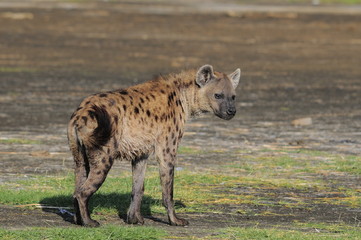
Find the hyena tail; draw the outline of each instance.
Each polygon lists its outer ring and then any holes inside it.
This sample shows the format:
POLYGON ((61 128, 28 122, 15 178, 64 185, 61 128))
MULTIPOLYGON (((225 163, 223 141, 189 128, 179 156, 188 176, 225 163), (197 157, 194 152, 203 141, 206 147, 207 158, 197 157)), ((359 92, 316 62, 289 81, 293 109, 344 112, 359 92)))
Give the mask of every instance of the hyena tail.
POLYGON ((103 108, 93 105, 92 110, 88 111, 89 115, 91 119, 95 119, 97 123, 97 127, 91 132, 89 136, 88 136, 83 139, 84 144, 91 149, 98 149, 101 147, 106 145, 113 135, 113 130, 112 125, 111 118, 108 112, 103 108))
POLYGON ((111 122, 111 118, 106 110, 95 105, 88 112, 88 117, 92 120, 86 121, 79 126, 78 124, 70 123, 68 127, 68 138, 70 149, 73 155, 75 163, 80 163, 84 164, 87 160, 89 153, 97 150, 108 143, 113 134, 111 122), (90 121, 96 122, 96 124, 90 125, 93 127, 88 126, 90 121), (89 122, 87 127, 86 122, 89 122))
POLYGON ((73 156, 76 165, 84 165, 85 162, 87 157, 86 155, 85 148, 84 144, 83 144, 81 139, 79 138, 77 130, 75 126, 69 125, 68 130, 68 138, 69 146, 73 156))

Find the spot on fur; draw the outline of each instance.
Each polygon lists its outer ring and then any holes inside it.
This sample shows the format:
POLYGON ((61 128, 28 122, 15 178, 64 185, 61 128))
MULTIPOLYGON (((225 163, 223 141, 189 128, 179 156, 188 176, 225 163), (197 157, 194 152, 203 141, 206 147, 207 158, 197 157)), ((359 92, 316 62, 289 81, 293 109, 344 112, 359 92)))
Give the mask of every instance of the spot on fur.
POLYGON ((121 89, 120 91, 119 89, 119 94, 126 95, 128 95, 128 91, 123 89, 121 89))

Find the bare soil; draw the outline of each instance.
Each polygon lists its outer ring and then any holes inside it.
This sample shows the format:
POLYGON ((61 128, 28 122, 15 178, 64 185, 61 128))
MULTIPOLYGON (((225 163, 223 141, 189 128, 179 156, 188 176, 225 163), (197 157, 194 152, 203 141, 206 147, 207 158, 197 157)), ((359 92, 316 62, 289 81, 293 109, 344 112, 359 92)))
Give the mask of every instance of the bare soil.
MULTIPOLYGON (((329 7, 327 11, 304 8, 274 8, 270 13, 266 7, 230 5, 226 2, 203 9, 200 2, 186 1, 186 4, 158 2, 82 3, 63 3, 53 2, 42 4, 34 2, 26 3, 0 3, 0 139, 24 139, 40 142, 36 144, 0 144, 0 184, 35 174, 52 174, 67 171, 72 168, 72 160, 67 146, 66 125, 70 115, 82 98, 92 93, 124 87, 148 80, 159 74, 166 74, 188 68, 196 68, 207 63, 212 64, 216 70, 231 72, 239 66, 242 70, 241 86, 238 90, 238 112, 236 117, 228 122, 209 116, 191 121, 182 144, 207 150, 218 149, 226 151, 220 154, 212 153, 197 156, 197 161, 187 154, 180 156, 179 166, 192 169, 216 169, 220 159, 231 162, 236 159, 227 153, 241 149, 252 151, 267 148, 288 147, 312 149, 344 154, 361 155, 361 100, 360 96, 361 86, 361 11, 355 10, 351 13, 343 9, 329 7), (293 126, 290 121, 304 117, 312 118, 312 124, 307 126, 293 126)), ((266 226, 274 224, 286 225, 291 220, 289 216, 250 216, 225 214, 235 206, 225 206, 215 214, 182 214, 192 222, 190 228, 171 228, 161 222, 148 219, 145 224, 161 226, 176 234, 198 236, 207 235, 207 230, 228 226, 251 226, 255 221, 266 226)), ((6 206, 0 206, 0 226, 11 228, 21 228, 29 226, 67 226, 71 224, 58 214, 36 210, 27 210, 6 206)), ((325 204, 321 204, 308 211, 304 209, 293 210, 292 219, 336 222, 341 220, 353 225, 361 213, 343 206, 336 209, 325 204)), ((119 163, 115 167, 114 173, 129 168, 127 164, 119 163)), ((287 194, 270 189, 268 193, 283 197, 287 194)), ((262 206, 253 206, 253 212, 262 212, 262 206)), ((276 206, 280 215, 289 210, 276 206)), ((353 180, 349 177, 350 184, 359 184, 359 179, 353 180)), ((166 216, 155 216, 165 220, 166 216)))

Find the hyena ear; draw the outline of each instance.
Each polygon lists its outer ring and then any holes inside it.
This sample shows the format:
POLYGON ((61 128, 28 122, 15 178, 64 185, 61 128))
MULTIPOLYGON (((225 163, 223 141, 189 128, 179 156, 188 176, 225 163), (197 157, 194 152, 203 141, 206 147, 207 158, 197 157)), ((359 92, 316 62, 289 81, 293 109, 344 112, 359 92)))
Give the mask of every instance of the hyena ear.
POLYGON ((241 71, 239 68, 237 69, 232 73, 228 75, 229 78, 232 82, 232 86, 233 84, 234 89, 238 86, 241 75, 241 71))
POLYGON ((213 71, 213 67, 210 65, 203 65, 198 71, 196 77, 196 83, 201 87, 202 87, 208 83, 214 76, 213 71))

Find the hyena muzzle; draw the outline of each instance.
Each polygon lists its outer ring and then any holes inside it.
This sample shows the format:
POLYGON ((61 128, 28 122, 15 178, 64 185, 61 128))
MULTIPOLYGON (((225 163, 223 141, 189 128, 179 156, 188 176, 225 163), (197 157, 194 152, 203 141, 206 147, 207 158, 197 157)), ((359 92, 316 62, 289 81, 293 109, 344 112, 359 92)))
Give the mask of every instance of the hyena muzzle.
POLYGON ((144 191, 144 180, 147 160, 150 155, 154 154, 159 164, 163 203, 167 211, 170 224, 183 226, 189 223, 185 220, 177 217, 174 210, 173 193, 174 169, 176 161, 176 152, 184 130, 184 126, 187 119, 207 112, 212 112, 217 116, 226 120, 233 118, 236 112, 235 99, 235 90, 239 82, 241 73, 239 69, 229 75, 214 71, 212 66, 206 64, 197 70, 185 71, 178 74, 172 74, 125 89, 95 94, 84 99, 72 116, 68 126, 68 138, 70 147, 75 163, 75 190, 73 195, 75 212, 75 224, 87 226, 99 226, 98 222, 91 219, 88 206, 90 197, 97 191, 104 181, 115 159, 124 159, 130 161, 132 165, 132 187, 131 202, 127 215, 126 222, 133 224, 143 224, 144 220, 140 212, 141 202, 144 191))

